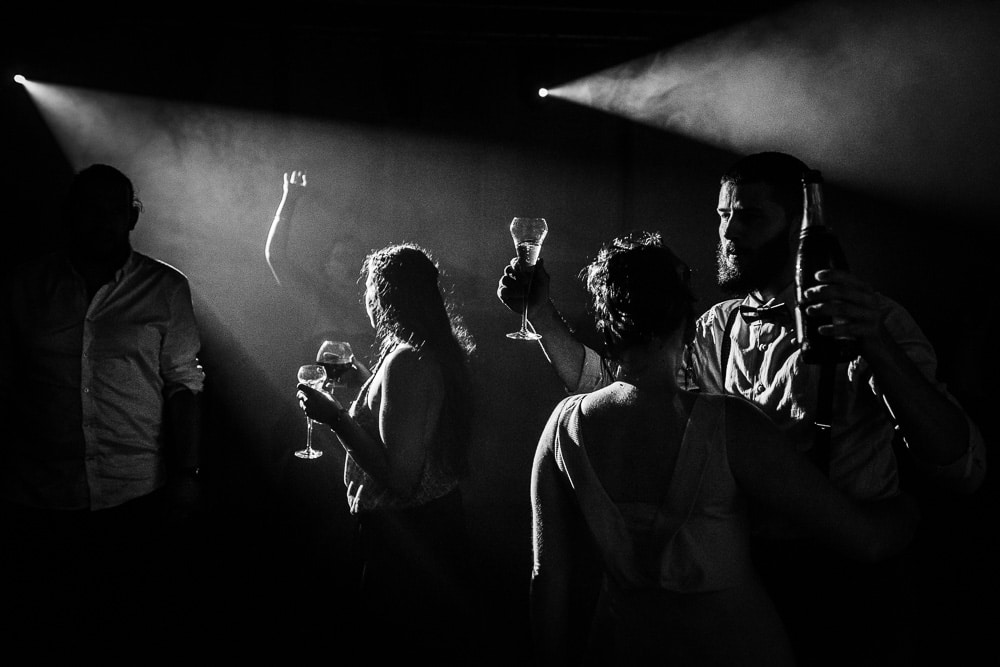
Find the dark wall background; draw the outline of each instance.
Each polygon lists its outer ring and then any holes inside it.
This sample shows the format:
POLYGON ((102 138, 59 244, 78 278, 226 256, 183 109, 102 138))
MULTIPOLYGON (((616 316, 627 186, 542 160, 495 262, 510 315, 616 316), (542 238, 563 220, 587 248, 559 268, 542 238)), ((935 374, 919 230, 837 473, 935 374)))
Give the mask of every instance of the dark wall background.
MULTIPOLYGON (((404 239, 421 243, 438 257, 454 300, 476 339, 477 427, 466 497, 482 585, 483 651, 500 661, 525 659, 530 548, 529 476, 535 440, 563 390, 536 346, 505 339, 518 320, 495 299, 496 282, 513 253, 506 226, 513 215, 544 215, 551 227, 542 255, 553 278, 553 298, 586 339, 592 335, 577 274, 603 241, 632 228, 658 229, 693 268, 696 288, 704 308, 720 298, 713 285, 718 175, 737 157, 734 153, 631 121, 535 94, 539 86, 561 83, 732 24, 783 3, 652 13, 635 7, 558 9, 513 4, 475 9, 428 3, 343 3, 337 15, 269 8, 267 19, 162 17, 62 20, 34 17, 4 45, 5 64, 41 81, 111 94, 108 124, 123 130, 88 136, 68 151, 20 86, 2 85, 7 262, 16 262, 58 242, 57 196, 76 167, 107 160, 132 175, 147 206, 135 235, 136 248, 174 264, 191 278, 204 339, 203 361, 208 377, 205 427, 215 508, 203 555, 219 592, 221 628, 276 637, 293 619, 317 623, 326 641, 339 638, 336 623, 349 590, 352 541, 335 442, 319 435, 327 455, 309 463, 290 456, 304 441, 304 425, 294 397, 294 372, 313 352, 312 317, 274 283, 263 257, 263 244, 280 192, 282 171, 307 168, 309 193, 297 214, 295 245, 304 263, 319 266, 333 241, 351 234, 359 252, 404 239), (172 149, 140 138, 137 116, 172 149)), ((989 333, 998 219, 989 191, 980 199, 934 207, 832 181, 827 188, 831 213, 856 272, 910 309, 939 350, 942 375, 993 444, 996 363, 989 333)), ((947 542, 949 557, 934 566, 952 615, 992 584, 993 476, 972 499, 931 498, 928 538, 947 542)), ((336 306, 345 331, 364 332, 364 312, 351 283, 336 306)), ((952 118, 953 131, 975 137, 983 128, 967 118, 952 118)), ((968 178, 961 168, 939 174, 943 182, 968 178)), ((367 358, 371 339, 352 339, 356 351, 367 358)))

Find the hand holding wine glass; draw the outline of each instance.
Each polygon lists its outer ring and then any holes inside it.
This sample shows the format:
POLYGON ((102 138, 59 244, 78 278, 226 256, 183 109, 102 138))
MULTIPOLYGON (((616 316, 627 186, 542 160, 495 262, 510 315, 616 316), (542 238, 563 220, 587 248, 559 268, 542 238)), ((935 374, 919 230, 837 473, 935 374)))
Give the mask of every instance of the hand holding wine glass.
MULTIPOLYGON (((300 367, 298 374, 298 379, 299 383, 306 385, 315 389, 321 391, 327 379, 326 369, 321 364, 308 364, 300 367)), ((313 420, 307 416, 307 442, 305 448, 294 452, 295 456, 300 458, 311 459, 317 458, 321 456, 323 452, 312 448, 313 420)))
MULTIPOLYGON (((514 217, 510 225, 510 232, 515 244, 519 264, 526 266, 529 273, 529 280, 527 292, 530 295, 531 273, 540 252, 541 246, 547 234, 547 224, 545 218, 514 217)), ((540 335, 528 329, 527 313, 529 300, 525 299, 525 303, 522 313, 521 328, 516 332, 508 333, 507 337, 518 340, 534 340, 541 339, 540 335)))

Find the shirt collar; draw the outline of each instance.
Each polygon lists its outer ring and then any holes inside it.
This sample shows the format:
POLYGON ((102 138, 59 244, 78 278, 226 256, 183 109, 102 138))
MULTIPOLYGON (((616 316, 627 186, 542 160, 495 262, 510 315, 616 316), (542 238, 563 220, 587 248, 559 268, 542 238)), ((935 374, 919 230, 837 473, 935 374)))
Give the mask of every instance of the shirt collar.
POLYGON ((754 307, 763 307, 772 306, 783 303, 788 307, 790 311, 793 311, 795 304, 795 286, 794 282, 789 282, 779 293, 772 298, 765 301, 760 299, 752 292, 745 297, 742 303, 754 307))
MULTIPOLYGON (((133 272, 139 261, 140 256, 130 245, 128 254, 124 262, 113 274, 112 283, 118 283, 125 275, 133 272)), ((62 261, 70 272, 79 279, 83 280, 73 263, 70 253, 65 251, 58 251, 57 255, 61 257, 62 261)))
POLYGON ((115 273, 114 278, 115 282, 120 281, 125 274, 133 272, 138 262, 138 254, 130 247, 128 256, 123 264, 115 273))
POLYGON ((772 298, 765 301, 761 300, 753 293, 748 294, 740 304, 739 309, 745 321, 750 322, 761 320, 776 323, 781 323, 787 326, 794 326, 796 299, 794 282, 790 283, 772 298))

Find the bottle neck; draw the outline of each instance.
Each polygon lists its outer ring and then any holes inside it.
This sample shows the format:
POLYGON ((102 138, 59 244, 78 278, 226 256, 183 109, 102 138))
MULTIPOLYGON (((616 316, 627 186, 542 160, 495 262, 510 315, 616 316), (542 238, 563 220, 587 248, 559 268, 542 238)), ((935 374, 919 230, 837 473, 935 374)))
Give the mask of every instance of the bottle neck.
POLYGON ((828 227, 824 215, 821 184, 816 182, 805 182, 803 185, 803 216, 801 228, 803 232, 811 228, 815 228, 828 227))

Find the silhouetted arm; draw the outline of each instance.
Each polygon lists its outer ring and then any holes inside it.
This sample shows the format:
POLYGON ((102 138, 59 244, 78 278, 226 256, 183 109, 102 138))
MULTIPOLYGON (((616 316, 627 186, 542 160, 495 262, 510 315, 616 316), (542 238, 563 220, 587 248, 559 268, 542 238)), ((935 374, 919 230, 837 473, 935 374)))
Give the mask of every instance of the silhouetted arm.
POLYGON ((288 291, 293 298, 303 303, 313 311, 323 304, 327 288, 319 282, 311 272, 303 268, 290 254, 289 247, 293 217, 298 202, 306 192, 306 173, 298 170, 284 173, 282 196, 269 230, 265 246, 265 258, 277 283, 288 291))
POLYGON ((381 394, 377 412, 379 436, 375 437, 359 425, 333 396, 301 385, 297 388, 307 416, 330 426, 355 461, 366 473, 404 499, 412 494, 420 478, 429 445, 429 436, 440 413, 443 390, 441 375, 434 362, 420 356, 416 350, 407 346, 401 346, 387 357, 382 365, 381 394))
POLYGON ((538 444, 532 468, 531 485, 533 564, 529 596, 529 613, 532 641, 537 665, 581 665, 588 628, 579 621, 590 617, 592 610, 574 609, 574 592, 578 593, 581 583, 578 579, 580 561, 589 545, 582 531, 584 527, 570 492, 557 469, 553 444, 559 411, 552 414, 538 444))
POLYGON ((515 258, 506 268, 499 282, 497 296, 504 305, 513 312, 520 315, 524 307, 526 292, 529 298, 528 318, 534 330, 542 336, 539 342, 545 356, 568 391, 575 392, 580 382, 585 353, 583 344, 579 342, 549 297, 549 277, 542 259, 538 260, 530 272, 523 269, 515 258))
POLYGON ((282 196, 269 229, 265 247, 265 258, 278 284, 294 282, 297 277, 293 275, 295 270, 288 253, 291 223, 298 200, 304 194, 306 186, 306 176, 304 172, 298 171, 284 172, 282 196))
POLYGON ((817 312, 836 318, 839 323, 819 328, 821 333, 855 337, 859 342, 862 356, 870 366, 874 379, 903 435, 908 449, 920 462, 944 469, 939 479, 954 490, 970 493, 976 490, 984 479, 986 467, 985 449, 978 431, 958 404, 932 380, 936 370, 936 356, 917 326, 901 308, 890 312, 882 307, 884 302, 862 282, 845 271, 822 271, 817 276, 826 283, 808 291, 806 298, 817 312), (919 367, 907 349, 924 361, 925 368, 919 367), (895 318, 891 326, 886 317, 895 318))
POLYGON ((194 313, 189 284, 185 280, 171 295, 171 319, 160 342, 159 362, 164 394, 164 456, 167 473, 167 490, 170 497, 172 518, 179 521, 187 520, 196 509, 201 496, 196 475, 202 464, 202 394, 205 374, 198 357, 201 346, 201 339, 194 313))
POLYGON ((169 431, 171 435, 167 453, 168 467, 168 474, 182 474, 198 468, 201 464, 201 400, 200 395, 186 389, 180 389, 169 396, 165 403, 165 412, 169 431))
POLYGON ((835 488, 813 463, 794 449, 777 428, 756 406, 740 398, 728 398, 726 404, 726 433, 728 458, 733 475, 743 491, 769 509, 788 517, 814 538, 849 557, 863 562, 877 562, 898 554, 908 546, 914 535, 920 517, 915 500, 903 493, 886 500, 862 503, 854 501, 835 488))

